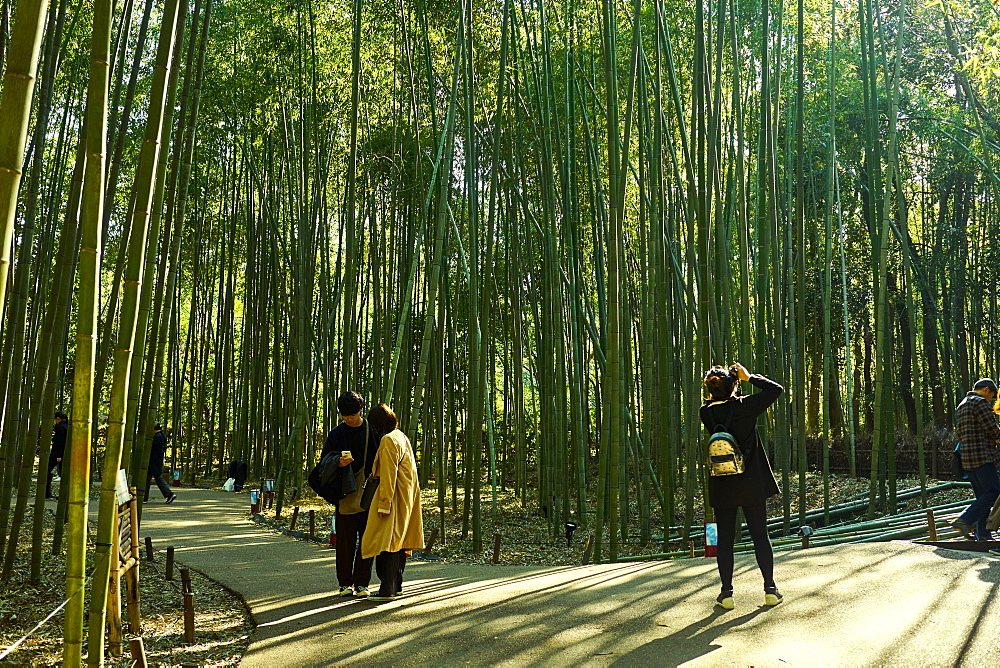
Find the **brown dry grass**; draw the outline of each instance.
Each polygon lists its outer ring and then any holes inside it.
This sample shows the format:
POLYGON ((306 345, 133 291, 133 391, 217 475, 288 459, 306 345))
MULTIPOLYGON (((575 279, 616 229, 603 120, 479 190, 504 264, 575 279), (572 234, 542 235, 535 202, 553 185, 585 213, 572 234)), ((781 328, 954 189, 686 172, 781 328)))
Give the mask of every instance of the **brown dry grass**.
MULTIPOLYGON (((173 581, 166 581, 163 570, 163 553, 157 553, 155 563, 143 561, 140 567, 140 602, 142 617, 141 635, 149 664, 163 666, 197 665, 210 666, 233 666, 238 664, 248 645, 252 624, 243 601, 217 583, 192 570, 192 587, 195 594, 195 645, 186 645, 184 641, 183 603, 177 566, 173 581)), ((22 531, 18 546, 17 561, 10 582, 4 585, 0 599, 0 653, 25 635, 31 634, 0 666, 53 666, 62 663, 63 612, 58 613, 38 630, 31 632, 34 626, 62 603, 65 595, 65 555, 48 555, 55 520, 50 511, 45 514, 45 544, 40 581, 36 584, 28 584, 30 564, 30 526, 28 537, 22 531)), ((132 666, 126 639, 135 635, 126 630, 123 658, 108 657, 107 666, 132 666)))

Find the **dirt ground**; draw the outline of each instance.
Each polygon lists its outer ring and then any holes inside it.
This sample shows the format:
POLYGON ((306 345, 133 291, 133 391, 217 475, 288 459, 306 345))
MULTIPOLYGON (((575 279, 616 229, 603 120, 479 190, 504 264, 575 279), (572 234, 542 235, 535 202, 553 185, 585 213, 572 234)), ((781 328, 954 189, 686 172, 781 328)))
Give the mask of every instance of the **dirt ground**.
MULTIPOLYGON (((142 618, 141 636, 149 665, 177 666, 181 665, 236 666, 245 652, 254 625, 242 600, 220 585, 196 572, 191 572, 192 588, 195 594, 195 644, 187 645, 184 641, 183 597, 180 588, 179 568, 184 565, 176 562, 173 582, 165 579, 165 554, 155 551, 153 562, 143 560, 140 566, 140 602, 142 618)), ((36 630, 32 629, 63 601, 65 594, 65 554, 49 555, 55 519, 49 510, 45 516, 45 542, 40 581, 33 585, 28 583, 30 571, 30 526, 27 535, 21 531, 15 570, 0 596, 0 653, 24 636, 28 637, 0 666, 53 666, 61 664, 64 616, 61 611, 36 630)), ((126 640, 136 634, 126 627, 124 657, 108 657, 106 665, 125 667, 132 665, 126 640)))

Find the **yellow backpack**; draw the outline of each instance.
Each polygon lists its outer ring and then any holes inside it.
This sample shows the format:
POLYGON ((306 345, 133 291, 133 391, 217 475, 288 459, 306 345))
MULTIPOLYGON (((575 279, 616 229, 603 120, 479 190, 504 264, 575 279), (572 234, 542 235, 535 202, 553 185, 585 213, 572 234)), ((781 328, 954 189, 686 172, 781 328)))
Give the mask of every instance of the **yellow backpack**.
MULTIPOLYGON (((712 477, 742 474, 745 470, 743 456, 738 443, 735 438, 729 431, 729 423, 732 418, 735 406, 731 405, 728 419, 725 423, 717 424, 715 430, 710 436, 708 442, 708 466, 709 472, 712 477)), ((722 403, 729 402, 715 402, 712 406, 722 403)))

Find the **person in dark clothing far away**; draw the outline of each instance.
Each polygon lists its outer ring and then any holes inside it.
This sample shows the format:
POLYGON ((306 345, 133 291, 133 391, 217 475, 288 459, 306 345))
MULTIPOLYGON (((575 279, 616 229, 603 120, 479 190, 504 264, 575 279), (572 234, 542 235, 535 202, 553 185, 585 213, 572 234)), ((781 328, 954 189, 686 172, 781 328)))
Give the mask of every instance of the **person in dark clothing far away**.
POLYGON ((986 525, 987 519, 994 504, 1000 496, 1000 450, 997 445, 1000 440, 1000 429, 994 410, 999 407, 997 385, 992 379, 984 378, 975 383, 972 391, 968 392, 956 409, 957 431, 962 466, 970 481, 976 500, 950 525, 968 539, 991 540, 991 534, 986 525))
POLYGON ((337 539, 336 546, 336 564, 340 596, 352 596, 367 597, 372 574, 373 558, 362 559, 361 546, 369 513, 360 506, 364 482, 370 473, 380 443, 367 421, 360 416, 365 402, 357 392, 349 391, 342 394, 337 400, 338 410, 343 420, 329 432, 320 456, 320 460, 330 452, 348 454, 341 456, 338 465, 342 467, 350 466, 356 481, 357 490, 337 502, 335 518, 337 539))
MULTIPOLYGON (((175 500, 176 495, 162 478, 167 440, 159 424, 155 424, 153 430, 152 445, 148 462, 147 475, 154 480, 165 500, 165 503, 170 504, 175 500)), ((147 484, 144 500, 149 500, 149 488, 147 484)))
POLYGON ((46 499, 53 499, 51 488, 51 484, 53 481, 53 469, 57 471, 57 476, 56 480, 61 480, 61 465, 64 457, 69 427, 68 415, 60 412, 56 412, 54 418, 55 422, 53 432, 50 452, 48 457, 46 483, 46 491, 45 495, 46 499))
POLYGON ((765 605, 776 605, 784 600, 773 579, 773 551, 767 531, 766 500, 780 492, 756 429, 757 417, 766 412, 784 390, 781 385, 759 374, 750 374, 742 364, 735 363, 729 369, 717 366, 708 371, 704 380, 708 398, 700 410, 700 417, 708 433, 713 433, 720 424, 734 437, 742 454, 744 469, 741 474, 710 476, 708 486, 710 504, 714 510, 718 527, 717 562, 723 588, 716 603, 725 609, 733 609, 735 605, 733 594, 734 547, 737 524, 737 512, 741 507, 754 545, 755 558, 764 580, 765 605), (761 391, 752 395, 740 396, 738 380, 748 381, 761 391))

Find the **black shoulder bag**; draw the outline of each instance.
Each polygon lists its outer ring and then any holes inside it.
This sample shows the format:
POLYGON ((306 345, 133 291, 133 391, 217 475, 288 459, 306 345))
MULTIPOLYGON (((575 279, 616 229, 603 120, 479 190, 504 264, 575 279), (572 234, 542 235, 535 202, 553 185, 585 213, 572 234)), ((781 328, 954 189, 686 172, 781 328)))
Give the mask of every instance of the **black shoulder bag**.
MULTIPOLYGON (((374 470, 367 478, 364 484, 359 505, 364 511, 368 511, 379 486, 380 478, 374 477, 374 470)), ((368 446, 370 431, 369 426, 366 436, 365 463, 367 461, 368 451, 368 446)))

